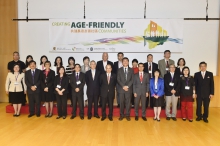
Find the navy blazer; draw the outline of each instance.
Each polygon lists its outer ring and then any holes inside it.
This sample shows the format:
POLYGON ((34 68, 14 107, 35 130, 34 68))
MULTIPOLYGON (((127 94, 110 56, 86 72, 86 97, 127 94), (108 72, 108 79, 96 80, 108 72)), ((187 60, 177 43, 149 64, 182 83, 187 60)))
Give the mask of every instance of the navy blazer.
POLYGON ((164 80, 162 78, 158 78, 158 81, 157 90, 155 90, 155 78, 151 78, 150 81, 150 89, 151 97, 153 97, 153 95, 158 95, 160 97, 164 95, 164 80))
POLYGON ((36 68, 35 71, 34 79, 34 83, 33 85, 32 74, 31 69, 25 72, 25 83, 27 87, 27 90, 28 94, 40 93, 40 85, 41 81, 40 83, 41 70, 40 70, 36 68), (38 88, 34 91, 31 90, 31 86, 35 86, 38 88))
MULTIPOLYGON (((154 72, 157 68, 158 70, 158 64, 157 64, 153 62, 152 63, 152 69, 151 67, 152 71, 152 77, 154 77, 154 72)), ((148 73, 149 75, 149 69, 148 62, 147 62, 145 63, 144 64, 144 72, 148 73)))
POLYGON ((76 74, 74 71, 70 76, 70 84, 72 88, 71 87, 72 91, 72 96, 76 96, 78 94, 82 96, 83 96, 83 90, 85 83, 85 74, 82 72, 79 73, 79 80, 81 83, 77 85, 76 74), (76 90, 74 89, 79 88, 79 92, 74 91, 76 90))

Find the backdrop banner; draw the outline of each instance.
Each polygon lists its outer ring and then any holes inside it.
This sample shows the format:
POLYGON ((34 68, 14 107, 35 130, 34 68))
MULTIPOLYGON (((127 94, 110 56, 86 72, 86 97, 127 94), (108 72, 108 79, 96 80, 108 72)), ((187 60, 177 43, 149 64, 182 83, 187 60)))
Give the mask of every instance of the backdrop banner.
POLYGON ((49 24, 50 52, 90 52, 164 52, 164 50, 169 50, 172 52, 183 52, 183 19, 50 19, 49 24))

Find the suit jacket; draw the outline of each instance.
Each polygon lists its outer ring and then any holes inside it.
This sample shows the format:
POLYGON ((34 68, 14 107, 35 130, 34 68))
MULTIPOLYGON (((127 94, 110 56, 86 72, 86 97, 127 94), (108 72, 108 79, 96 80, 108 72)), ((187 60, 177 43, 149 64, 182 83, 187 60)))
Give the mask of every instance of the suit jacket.
MULTIPOLYGON (((158 66, 159 68, 161 73, 161 77, 164 78, 164 76, 167 72, 166 67, 165 59, 160 60, 158 62, 158 66)), ((176 63, 172 60, 170 59, 169 59, 169 65, 174 64, 176 63)))
MULTIPOLYGON (((96 70, 100 71, 101 74, 105 73, 105 70, 103 64, 103 60, 101 60, 97 62, 96 70)), ((107 61, 107 64, 110 64, 112 68, 112 73, 113 71, 113 63, 111 61, 107 61)))
POLYGON ((138 96, 143 95, 141 96, 146 96, 146 93, 150 92, 149 91, 149 77, 148 73, 143 73, 143 79, 141 84, 140 78, 139 71, 138 73, 134 75, 133 84, 133 93, 136 93, 138 96))
POLYGON ((45 70, 44 70, 42 71, 41 72, 41 80, 40 78, 41 82, 41 87, 43 91, 47 86, 48 90, 54 90, 54 84, 55 72, 52 70, 50 70, 46 78, 45 70))
POLYGON ((74 71, 73 74, 70 75, 70 84, 72 88, 72 96, 76 96, 76 94, 80 94, 78 95, 83 96, 83 90, 85 83, 85 74, 82 72, 79 73, 79 80, 81 83, 77 85, 76 74, 74 71), (76 90, 74 89, 79 88, 79 92, 74 91, 76 90))
POLYGON ((92 95, 97 96, 99 96, 100 92, 100 75, 101 75, 100 71, 96 70, 95 73, 95 77, 93 81, 92 75, 92 71, 90 69, 88 72, 87 70, 85 77, 87 88, 87 96, 94 96, 92 95))
MULTIPOLYGON (((63 93, 63 94, 67 94, 68 92, 69 78, 67 75, 63 76, 62 80, 61 81, 61 85, 60 82, 60 76, 58 75, 56 75, 54 81, 54 89, 56 89, 58 84, 59 85, 62 87, 58 90, 66 89, 65 90, 63 93)), ((56 94, 58 94, 56 90, 53 92, 56 94)))
POLYGON ((196 74, 194 76, 195 86, 197 97, 198 98, 209 98, 210 93, 212 95, 214 95, 214 84, 213 73, 208 71, 206 71, 204 79, 203 78, 201 72, 194 73, 196 74))
POLYGON ((117 62, 114 62, 113 67, 113 71, 117 76, 117 72, 119 68, 118 65, 118 61, 116 61, 117 62))
MULTIPOLYGON (((157 68, 158 70, 158 64, 157 64, 153 62, 152 63, 152 69, 151 67, 152 72, 152 76, 150 77, 154 77, 154 72, 157 68)), ((147 62, 145 63, 144 64, 144 72, 145 72, 149 74, 149 69, 148 62, 147 62)))
POLYGON ((157 89, 156 91, 155 86, 155 78, 151 78, 150 81, 150 89, 151 97, 153 97, 153 95, 159 95, 157 96, 162 97, 164 94, 164 80, 162 78, 158 78, 157 89))
POLYGON ((174 86, 170 86, 170 85, 172 78, 170 73, 166 73, 168 74, 165 74, 164 79, 165 93, 166 96, 172 96, 171 90, 174 89, 176 91, 175 96, 180 96, 180 78, 175 72, 174 75, 172 83, 174 83, 174 86))
POLYGON ((34 83, 33 84, 32 75, 32 71, 31 69, 25 72, 25 83, 27 86, 27 90, 28 94, 40 93, 40 89, 41 89, 40 85, 41 81, 40 83, 41 70, 40 70, 36 68, 35 71, 34 79, 34 83), (31 86, 35 86, 38 88, 34 91, 31 90, 31 86))
POLYGON ((126 79, 124 71, 124 67, 120 67, 122 68, 118 69, 117 77, 117 81, 119 85, 118 92, 121 93, 132 93, 133 89, 132 85, 133 83, 133 75, 134 77, 133 69, 129 67, 128 68, 127 73, 128 71, 127 76, 127 81, 126 79), (128 88, 129 86, 128 91, 124 91, 123 88, 123 86, 128 86, 128 88))
POLYGON ((106 97, 108 92, 109 94, 109 96, 113 98, 114 98, 115 94, 115 88, 117 81, 117 76, 113 73, 111 73, 110 79, 110 83, 108 84, 107 78, 107 74, 105 73, 106 74, 101 74, 100 79, 100 88, 101 86, 100 91, 100 96, 102 97, 106 97))
POLYGON ((25 80, 24 73, 20 73, 16 78, 15 75, 13 73, 9 72, 7 76, 5 86, 5 90, 11 92, 19 92, 23 91, 22 84, 23 83, 24 88, 25 92, 27 89, 25 82, 25 80), (16 86, 15 83, 18 83, 16 86), (17 77, 17 81, 16 79, 17 77))
MULTIPOLYGON (((85 74, 86 73, 85 66, 83 64, 81 67, 81 72, 85 74)), ((88 70, 90 70, 90 66, 88 66, 88 70)))
POLYGON ((182 72, 179 67, 176 67, 175 72, 178 76, 182 77, 183 76, 182 72))

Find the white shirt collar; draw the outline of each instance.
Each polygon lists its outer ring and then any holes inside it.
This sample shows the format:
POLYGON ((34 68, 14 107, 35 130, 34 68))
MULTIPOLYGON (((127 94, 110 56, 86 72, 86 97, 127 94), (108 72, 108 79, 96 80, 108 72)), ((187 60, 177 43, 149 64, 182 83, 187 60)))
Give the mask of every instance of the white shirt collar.
POLYGON ((108 75, 111 76, 111 73, 106 73, 107 77, 108 75))

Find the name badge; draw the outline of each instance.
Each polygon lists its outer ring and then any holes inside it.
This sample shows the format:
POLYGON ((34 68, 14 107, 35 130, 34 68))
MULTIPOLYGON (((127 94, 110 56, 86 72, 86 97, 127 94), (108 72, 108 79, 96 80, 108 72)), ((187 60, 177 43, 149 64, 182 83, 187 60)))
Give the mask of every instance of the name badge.
POLYGON ((166 68, 166 71, 170 70, 168 69, 170 68, 166 68))
POLYGON ((174 86, 174 83, 170 82, 169 84, 170 86, 174 86))
POLYGON ((81 81, 77 81, 76 83, 77 85, 81 84, 81 81))
POLYGON ((189 86, 185 86, 185 89, 188 90, 191 88, 189 86))
POLYGON ((20 83, 15 82, 14 85, 18 85, 20 83))
POLYGON ((59 85, 57 85, 57 88, 61 88, 61 86, 59 85))
POLYGON ((149 71, 149 73, 152 73, 152 71, 149 71))

